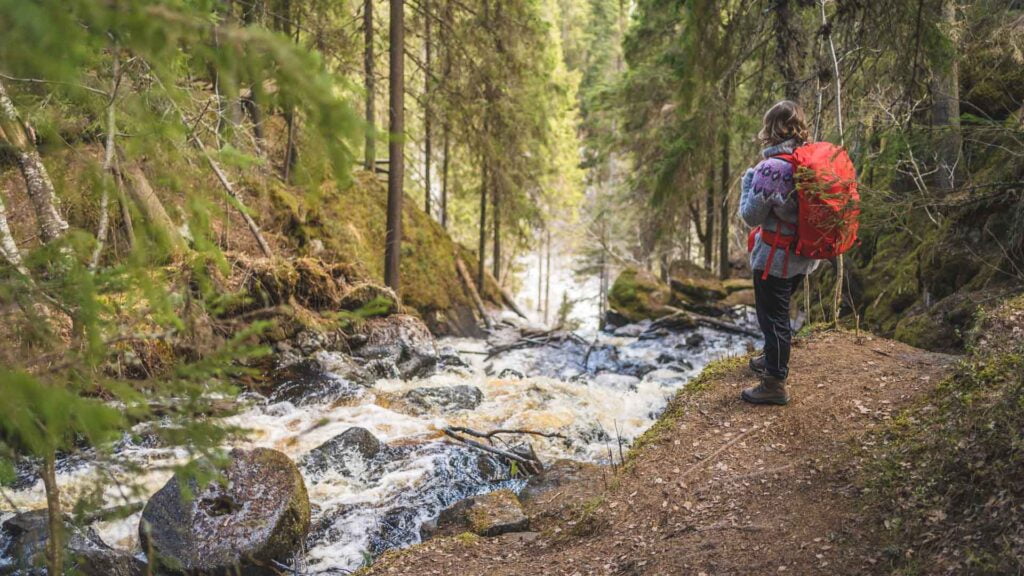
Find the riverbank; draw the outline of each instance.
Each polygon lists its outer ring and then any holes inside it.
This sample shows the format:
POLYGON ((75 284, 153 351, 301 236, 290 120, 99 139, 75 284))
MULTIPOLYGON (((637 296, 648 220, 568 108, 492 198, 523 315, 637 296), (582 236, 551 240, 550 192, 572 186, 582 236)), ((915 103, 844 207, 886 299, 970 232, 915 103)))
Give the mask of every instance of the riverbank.
POLYGON ((822 332, 806 337, 794 355, 792 384, 794 400, 786 409, 748 406, 736 400, 740 389, 753 381, 741 357, 715 363, 677 396, 656 425, 635 443, 622 469, 595 469, 573 482, 525 503, 531 531, 494 538, 460 537, 437 539, 409 549, 388 553, 363 575, 392 574, 713 574, 766 573, 820 574, 887 572, 884 566, 894 561, 879 544, 885 531, 875 511, 864 509, 865 499, 861 491, 866 459, 861 454, 908 409, 916 408, 953 369, 954 357, 918 350, 899 343, 868 336, 862 339, 845 332, 822 332))

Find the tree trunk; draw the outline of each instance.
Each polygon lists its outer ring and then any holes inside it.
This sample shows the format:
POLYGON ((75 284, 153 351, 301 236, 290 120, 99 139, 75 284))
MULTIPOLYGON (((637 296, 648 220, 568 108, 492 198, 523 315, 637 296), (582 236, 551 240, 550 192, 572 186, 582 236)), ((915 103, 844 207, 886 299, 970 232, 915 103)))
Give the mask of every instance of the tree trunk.
MULTIPOLYGON (((450 112, 445 108, 443 124, 444 152, 441 199, 441 223, 443 228, 448 229, 448 197, 451 145, 451 127, 450 112)), ((442 94, 447 93, 452 68, 451 47, 442 42, 444 56, 442 81, 443 83, 442 94)), ((452 3, 446 1, 444 11, 444 21, 447 26, 451 26, 452 18, 452 3)))
POLYGON ((501 251, 501 186, 496 182, 492 182, 491 189, 491 196, 493 209, 492 214, 493 238, 492 261, 492 272, 495 278, 500 281, 500 273, 502 260, 501 251))
POLYGON ((374 18, 374 0, 364 0, 363 26, 364 30, 364 73, 366 132, 364 150, 364 169, 374 173, 376 169, 376 142, 375 81, 374 18))
MULTIPOLYGON (((291 182, 298 159, 297 141, 298 135, 298 120, 295 107, 291 105, 286 105, 285 113, 286 129, 286 143, 282 169, 282 178, 287 183, 291 182)), ((284 34, 298 42, 298 31, 293 32, 292 21, 292 0, 280 0, 280 29, 284 34)))
POLYGON ((62 237, 69 226, 57 210, 58 203, 52 182, 33 141, 30 130, 21 120, 2 82, 0 82, 0 138, 12 151, 25 181, 28 194, 36 214, 42 240, 47 243, 62 237))
POLYGON ((424 92, 423 96, 424 130, 424 189, 425 193, 424 210, 427 215, 431 215, 432 180, 431 176, 432 164, 432 121, 431 96, 432 44, 432 36, 430 6, 430 0, 422 0, 422 8, 424 15, 424 47, 425 53, 424 68, 424 92))
MULTIPOLYGON (((240 105, 243 112, 248 115, 252 125, 252 132, 257 156, 264 157, 266 148, 262 114, 257 100, 258 80, 251 85, 249 94, 240 99, 240 105)), ((263 0, 253 0, 242 3, 242 24, 247 27, 260 23, 263 7, 263 0)))
POLYGON ((704 268, 707 270, 712 270, 714 238, 714 218, 715 212, 714 191, 715 178, 713 165, 709 170, 706 184, 705 215, 704 238, 703 237, 704 251, 704 268))
POLYGON ((387 227, 385 258, 385 283, 398 294, 400 286, 400 258, 402 234, 402 205, 404 194, 404 112, 404 0, 390 0, 390 42, 389 51, 390 73, 390 117, 389 122, 391 137, 389 148, 389 161, 387 227))
POLYGON ((176 226, 167 213, 161 202, 152 189, 145 174, 138 165, 126 163, 122 155, 121 160, 121 175, 126 180, 128 192, 139 209, 148 224, 169 245, 171 256, 178 256, 185 252, 185 243, 176 226))
POLYGON ((481 159, 482 164, 481 171, 480 202, 479 227, 478 264, 477 277, 478 285, 482 292, 483 288, 485 265, 486 241, 487 186, 489 177, 488 170, 487 159, 482 154, 481 159))
POLYGON ((538 297, 536 310, 539 314, 543 309, 543 286, 544 275, 543 271, 544 261, 544 243, 542 239, 538 247, 538 266, 537 270, 538 274, 538 297))
POLYGON ((43 480, 47 503, 48 525, 48 535, 46 543, 46 558, 48 574, 53 575, 63 574, 64 535, 63 516, 61 508, 59 487, 56 481, 56 468, 54 451, 50 451, 44 458, 41 474, 43 480))
POLYGON ((953 57, 947 62, 938 62, 933 72, 931 87, 933 103, 932 112, 932 125, 937 135, 936 148, 938 162, 936 178, 936 185, 940 193, 947 194, 955 188, 961 159, 962 141, 960 126, 959 78, 958 54, 956 50, 958 39, 956 31, 957 21, 957 0, 943 0, 941 7, 941 18, 943 26, 947 29, 948 40, 953 47, 953 57))
POLYGON ((119 202, 122 223, 128 243, 129 251, 135 246, 135 234, 131 212, 127 198, 123 195, 123 179, 119 173, 115 177, 119 193, 119 202))
POLYGON ((450 128, 446 121, 443 130, 443 154, 440 217, 441 225, 445 230, 448 226, 448 195, 450 162, 450 128))
POLYGON ((720 236, 720 253, 719 258, 720 276, 723 280, 729 278, 731 272, 729 258, 730 220, 731 214, 729 202, 730 182, 730 142, 729 125, 726 121, 722 136, 721 165, 721 179, 720 224, 719 228, 720 236))
POLYGON ((475 306, 485 325, 488 329, 493 328, 493 322, 487 312, 479 292, 474 284, 470 275, 461 257, 456 254, 456 266, 458 271, 470 294, 475 306))
POLYGON ((111 186, 104 185, 101 194, 100 220, 96 236, 97 242, 90 263, 90 268, 95 269, 98 265, 109 231, 109 207, 110 187, 116 186, 117 175, 113 168, 115 153, 116 119, 116 100, 118 88, 120 81, 120 66, 118 49, 116 44, 113 49, 111 98, 106 111, 106 127, 103 172, 110 177, 111 186))
POLYGON ((551 252, 552 247, 550 227, 546 233, 547 257, 546 263, 545 280, 544 313, 544 323, 547 324, 549 316, 550 306, 551 252))
POLYGON ((10 230, 5 207, 2 196, 0 196, 0 252, 8 263, 13 266, 20 268, 22 264, 21 254, 10 230))
POLYGON ((772 10, 774 14, 774 30, 776 41, 776 61, 785 85, 785 98, 796 102, 800 102, 800 93, 802 69, 802 65, 804 58, 804 49, 801 35, 797 21, 797 15, 793 12, 794 5, 792 0, 772 0, 772 10))

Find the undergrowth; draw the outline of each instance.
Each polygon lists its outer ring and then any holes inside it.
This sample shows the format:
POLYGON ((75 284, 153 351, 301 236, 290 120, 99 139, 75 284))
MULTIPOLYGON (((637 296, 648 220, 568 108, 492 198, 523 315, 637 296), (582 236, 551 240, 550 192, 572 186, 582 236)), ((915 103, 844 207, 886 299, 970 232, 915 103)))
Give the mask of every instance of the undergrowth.
POLYGON ((863 483, 867 498, 884 529, 880 539, 893 571, 900 574, 951 573, 990 574, 1020 573, 1024 549, 1024 416, 1024 300, 1019 297, 979 317, 979 327, 973 332, 968 355, 960 361, 953 374, 939 385, 926 403, 900 415, 867 451, 863 483))

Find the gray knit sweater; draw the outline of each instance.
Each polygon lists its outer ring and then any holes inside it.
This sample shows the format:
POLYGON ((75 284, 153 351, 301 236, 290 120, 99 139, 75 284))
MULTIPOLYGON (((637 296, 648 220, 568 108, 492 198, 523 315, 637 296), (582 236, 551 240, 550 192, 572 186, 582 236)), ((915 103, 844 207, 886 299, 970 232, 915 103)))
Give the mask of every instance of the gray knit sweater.
MULTIPOLYGON (((761 151, 764 159, 753 168, 747 170, 742 180, 740 208, 740 216, 750 227, 761 226, 766 230, 775 231, 780 221, 786 225, 781 226, 784 234, 793 234, 798 220, 798 203, 793 178, 793 167, 789 162, 772 156, 790 153, 800 145, 794 139, 761 151)), ((786 263, 786 252, 778 248, 768 274, 780 278, 790 278, 802 274, 809 274, 817 268, 818 261, 801 257, 790 252, 786 263)), ((750 257, 751 270, 761 272, 765 271, 771 250, 771 246, 762 241, 759 234, 750 257)))

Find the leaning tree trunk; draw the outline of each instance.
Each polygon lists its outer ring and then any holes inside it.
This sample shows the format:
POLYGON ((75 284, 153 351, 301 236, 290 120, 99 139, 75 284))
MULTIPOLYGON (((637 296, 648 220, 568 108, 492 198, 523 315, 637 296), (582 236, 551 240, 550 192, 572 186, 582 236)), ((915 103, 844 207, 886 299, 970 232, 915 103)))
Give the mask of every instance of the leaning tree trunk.
POLYGON ((27 192, 35 211, 42 240, 47 243, 59 238, 67 231, 68 225, 57 210, 58 203, 52 182, 33 141, 30 130, 21 120, 2 82, 0 82, 0 141, 4 142, 13 152, 26 184, 27 192))
POLYGON ((385 254, 385 283, 397 293, 399 289, 400 254, 402 234, 402 204, 404 193, 404 112, 404 0, 390 0, 390 94, 390 129, 392 136, 389 148, 389 166, 386 245, 385 254))
POLYGON ((128 193, 132 200, 136 205, 144 218, 146 223, 168 246, 171 256, 178 256, 184 253, 186 249, 186 244, 173 221, 167 213, 162 203, 153 190, 146 175, 140 167, 133 163, 126 162, 121 153, 120 170, 119 176, 125 180, 128 193))

